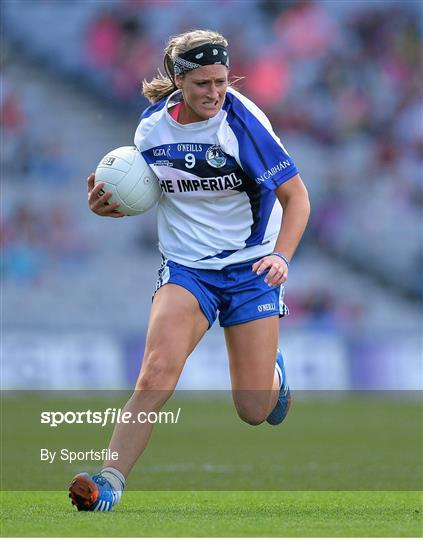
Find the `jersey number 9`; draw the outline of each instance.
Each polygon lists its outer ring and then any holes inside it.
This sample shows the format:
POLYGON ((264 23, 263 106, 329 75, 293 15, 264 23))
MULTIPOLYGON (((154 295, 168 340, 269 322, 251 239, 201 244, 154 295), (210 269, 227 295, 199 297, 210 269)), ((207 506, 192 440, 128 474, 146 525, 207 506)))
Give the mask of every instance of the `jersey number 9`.
POLYGON ((185 164, 186 168, 191 169, 194 167, 196 162, 195 155, 191 153, 189 153, 185 155, 185 164))

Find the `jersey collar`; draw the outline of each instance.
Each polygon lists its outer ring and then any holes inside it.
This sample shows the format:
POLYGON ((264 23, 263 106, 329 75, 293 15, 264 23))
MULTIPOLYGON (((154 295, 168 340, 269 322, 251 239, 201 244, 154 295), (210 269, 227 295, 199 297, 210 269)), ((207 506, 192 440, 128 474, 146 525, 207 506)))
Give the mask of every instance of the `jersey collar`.
POLYGON ((219 123, 221 120, 222 109, 213 117, 207 120, 192 123, 188 124, 181 124, 172 118, 168 110, 171 103, 175 104, 182 101, 182 92, 178 89, 168 96, 164 109, 165 109, 165 115, 168 122, 173 126, 181 129, 194 131, 201 130, 205 128, 219 123))

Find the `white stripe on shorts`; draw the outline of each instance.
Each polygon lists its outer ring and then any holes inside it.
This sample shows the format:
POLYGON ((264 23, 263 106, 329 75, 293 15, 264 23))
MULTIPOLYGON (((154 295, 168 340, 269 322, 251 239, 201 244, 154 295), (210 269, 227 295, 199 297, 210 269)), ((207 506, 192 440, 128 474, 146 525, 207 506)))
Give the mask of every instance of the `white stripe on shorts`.
POLYGON ((158 289, 169 281, 170 275, 170 271, 168 266, 167 265, 168 260, 162 254, 162 260, 161 265, 158 271, 158 278, 156 282, 156 287, 154 293, 156 293, 158 289))
POLYGON ((279 299, 279 315, 282 317, 288 315, 289 315, 289 310, 288 306, 284 303, 285 287, 284 284, 280 286, 279 299))

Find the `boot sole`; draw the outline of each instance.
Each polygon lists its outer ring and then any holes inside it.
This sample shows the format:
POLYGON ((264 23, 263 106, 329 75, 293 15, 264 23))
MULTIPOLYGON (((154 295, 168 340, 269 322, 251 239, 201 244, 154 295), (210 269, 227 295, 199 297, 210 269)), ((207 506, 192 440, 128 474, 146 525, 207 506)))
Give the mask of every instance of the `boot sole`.
POLYGON ((69 497, 71 498, 72 504, 77 507, 78 511, 90 511, 90 509, 97 500, 99 495, 99 489, 95 482, 90 478, 88 474, 79 474, 72 479, 69 489, 69 497))

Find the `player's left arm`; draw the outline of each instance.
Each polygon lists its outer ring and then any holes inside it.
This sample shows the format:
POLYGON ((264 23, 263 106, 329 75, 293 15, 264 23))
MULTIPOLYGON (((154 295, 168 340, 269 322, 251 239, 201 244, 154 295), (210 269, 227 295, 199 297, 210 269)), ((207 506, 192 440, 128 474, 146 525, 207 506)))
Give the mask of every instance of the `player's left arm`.
MULTIPOLYGON (((305 230, 310 213, 310 204, 307 190, 298 173, 290 179, 286 181, 276 188, 275 192, 277 197, 283 208, 283 214, 281 226, 275 246, 274 251, 283 254, 290 262, 292 258, 305 230)), ((259 275, 269 268, 266 280, 270 287, 282 284, 288 279, 288 266, 281 257, 274 255, 269 255, 259 260, 252 266, 252 270, 259 275)))

